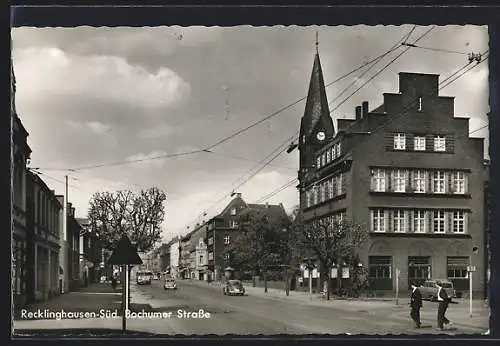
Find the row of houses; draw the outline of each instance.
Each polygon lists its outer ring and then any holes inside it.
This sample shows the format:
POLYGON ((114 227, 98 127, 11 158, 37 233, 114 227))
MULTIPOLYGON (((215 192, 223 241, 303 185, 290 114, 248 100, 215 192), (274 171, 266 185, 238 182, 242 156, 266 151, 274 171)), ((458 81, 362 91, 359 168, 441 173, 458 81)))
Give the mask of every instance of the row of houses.
POLYGON ((98 278, 96 267, 100 267, 101 257, 101 249, 97 234, 93 234, 86 220, 75 218, 75 207, 62 196, 49 188, 40 175, 27 168, 32 152, 27 140, 29 135, 16 112, 15 101, 15 75, 11 67, 11 109, 13 157, 12 178, 12 217, 13 221, 12 238, 12 289, 15 307, 20 307, 39 301, 46 300, 63 293, 77 289, 81 285, 98 278), (64 206, 66 202, 67 218, 64 217, 64 206), (64 228, 64 219, 68 222, 64 228))
POLYGON ((239 230, 237 221, 241 212, 250 209, 259 209, 271 214, 277 214, 287 217, 286 212, 282 204, 277 205, 265 204, 250 204, 244 201, 240 193, 236 193, 234 197, 218 215, 195 225, 194 229, 183 236, 177 236, 167 243, 161 245, 152 257, 149 263, 156 263, 156 267, 150 266, 150 268, 156 268, 160 271, 170 273, 173 277, 181 279, 190 279, 208 281, 221 280, 225 273, 225 269, 231 266, 231 262, 225 250, 230 244, 233 233, 239 230))

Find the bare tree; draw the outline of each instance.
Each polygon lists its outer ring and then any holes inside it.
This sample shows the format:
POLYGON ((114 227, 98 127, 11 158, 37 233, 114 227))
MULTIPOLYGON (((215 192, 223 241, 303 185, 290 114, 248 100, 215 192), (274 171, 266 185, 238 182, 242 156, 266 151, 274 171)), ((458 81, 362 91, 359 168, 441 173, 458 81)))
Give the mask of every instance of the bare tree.
POLYGON ((138 251, 148 252, 160 239, 161 230, 160 226, 164 219, 165 214, 164 207, 164 203, 166 199, 166 194, 157 188, 153 187, 146 190, 142 190, 137 194, 127 190, 118 191, 114 193, 110 192, 99 192, 94 194, 90 201, 90 206, 88 215, 91 227, 98 231, 105 248, 110 250, 114 249, 121 238, 123 234, 127 234, 132 243, 136 244, 138 251))
POLYGON ((368 237, 368 232, 366 228, 348 221, 342 221, 334 217, 317 219, 307 223, 303 223, 299 216, 296 227, 302 228, 302 235, 301 239, 304 247, 311 250, 320 262, 323 269, 324 278, 327 283, 327 299, 330 300, 330 295, 331 269, 337 264, 337 279, 340 285, 344 260, 349 265, 353 265, 353 261, 357 256, 359 250, 368 237))

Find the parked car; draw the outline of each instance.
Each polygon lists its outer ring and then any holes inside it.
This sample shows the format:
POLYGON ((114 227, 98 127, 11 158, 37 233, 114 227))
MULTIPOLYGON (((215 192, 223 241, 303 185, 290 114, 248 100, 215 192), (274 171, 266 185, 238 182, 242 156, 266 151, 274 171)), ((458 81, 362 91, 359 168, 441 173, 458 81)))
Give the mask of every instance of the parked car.
POLYGON ((175 280, 171 278, 166 278, 164 284, 164 289, 167 290, 171 289, 176 290, 177 290, 176 280, 175 282, 175 280))
POLYGON ((245 294, 245 290, 241 281, 239 280, 229 280, 224 284, 223 289, 223 294, 226 295, 239 295, 243 296, 245 294))
POLYGON ((143 284, 147 285, 151 285, 152 278, 153 276, 152 272, 148 271, 140 271, 142 272, 138 272, 136 277, 136 281, 138 285, 143 285, 143 284))
POLYGON ((457 297, 456 292, 454 286, 452 282, 446 279, 431 279, 433 280, 428 280, 423 283, 420 287, 420 291, 422 295, 422 298, 428 300, 433 301, 437 301, 438 288, 435 282, 440 282, 442 287, 446 292, 450 300, 457 297))

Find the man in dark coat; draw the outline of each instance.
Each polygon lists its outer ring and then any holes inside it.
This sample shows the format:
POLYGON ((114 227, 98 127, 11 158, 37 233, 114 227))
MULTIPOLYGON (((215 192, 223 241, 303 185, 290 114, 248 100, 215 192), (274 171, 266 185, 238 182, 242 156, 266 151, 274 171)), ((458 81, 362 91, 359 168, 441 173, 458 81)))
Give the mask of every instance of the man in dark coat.
POLYGON ((411 312, 410 315, 412 319, 415 323, 417 328, 420 328, 421 326, 420 314, 420 310, 423 306, 422 301, 422 296, 419 288, 412 284, 411 286, 412 290, 411 294, 410 299, 411 312))
POLYGON ((449 297, 446 292, 443 288, 441 282, 436 282, 436 285, 438 289, 437 297, 438 303, 438 310, 437 321, 438 327, 440 330, 444 330, 444 325, 447 325, 452 323, 446 318, 445 314, 448 307, 450 301, 449 297))

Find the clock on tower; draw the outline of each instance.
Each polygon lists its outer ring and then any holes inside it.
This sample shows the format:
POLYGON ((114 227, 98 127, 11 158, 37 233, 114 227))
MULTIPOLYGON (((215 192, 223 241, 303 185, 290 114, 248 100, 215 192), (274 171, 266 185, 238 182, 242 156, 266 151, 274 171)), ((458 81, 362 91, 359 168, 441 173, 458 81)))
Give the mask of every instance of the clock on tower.
POLYGON ((316 136, 316 138, 320 141, 326 140, 325 139, 325 133, 323 131, 319 131, 316 136))

